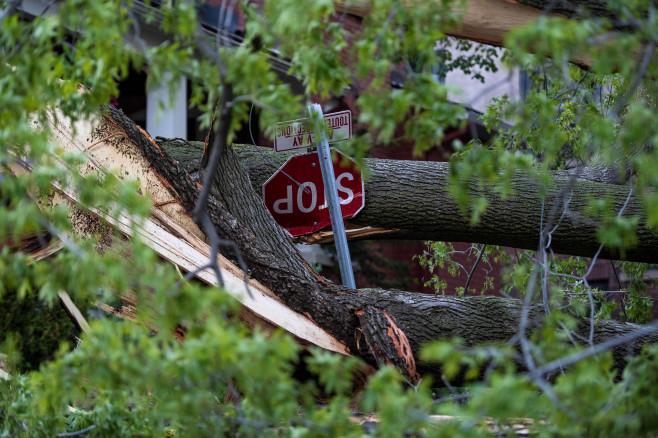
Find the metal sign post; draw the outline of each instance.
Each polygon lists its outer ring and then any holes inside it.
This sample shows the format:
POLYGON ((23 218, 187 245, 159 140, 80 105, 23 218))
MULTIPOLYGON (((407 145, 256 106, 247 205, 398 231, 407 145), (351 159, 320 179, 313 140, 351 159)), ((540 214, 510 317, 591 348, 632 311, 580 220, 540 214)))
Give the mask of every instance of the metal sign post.
MULTIPOLYGON (((331 158, 331 154, 326 134, 323 129, 316 138, 318 155, 325 191, 325 198, 327 202, 334 236, 334 240, 337 252, 342 282, 346 286, 356 289, 344 225, 341 212, 341 208, 336 187, 334 171, 331 158)), ((319 104, 311 104, 308 108, 310 119, 316 121, 323 119, 323 112, 319 104)))

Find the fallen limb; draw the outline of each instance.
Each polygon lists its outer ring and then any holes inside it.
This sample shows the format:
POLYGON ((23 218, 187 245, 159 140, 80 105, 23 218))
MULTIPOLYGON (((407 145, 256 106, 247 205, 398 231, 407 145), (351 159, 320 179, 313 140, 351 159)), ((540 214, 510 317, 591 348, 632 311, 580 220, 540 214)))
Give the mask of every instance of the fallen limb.
MULTIPOLYGON (((366 206, 357 216, 349 220, 346 227, 358 230, 348 232, 348 239, 413 239, 490 244, 534 250, 538 248, 538 225, 541 221, 543 211, 547 212, 564 199, 568 199, 568 213, 552 236, 551 247, 556 253, 589 257, 593 256, 599 248, 597 230, 601 221, 586 216, 585 211, 590 199, 609 199, 613 210, 619 211, 630 191, 628 186, 593 182, 587 173, 588 180, 578 181, 564 197, 561 192, 568 185, 570 177, 563 172, 556 172, 556 185, 549 189, 543 205, 539 193, 539 185, 530 177, 518 175, 513 180, 514 195, 504 200, 490 189, 485 189, 476 193, 489 199, 489 207, 474 227, 447 191, 449 163, 436 162, 366 159, 365 163, 371 176, 365 182, 366 206)), ((625 217, 639 216, 637 245, 624 251, 623 255, 613 249, 604 248, 600 257, 658 264, 658 235, 645 224, 642 202, 633 195, 624 212, 625 217)), ((262 185, 291 154, 275 153, 271 149, 240 145, 233 147, 247 173, 255 193, 262 194, 262 185)), ((196 146, 186 146, 184 142, 169 142, 162 140, 161 146, 174 156, 186 153, 185 167, 192 171, 199 161, 190 159, 188 151, 196 146)), ((326 243, 331 241, 331 231, 323 230, 298 240, 308 243, 326 243)))
MULTIPOLYGON (((108 135, 108 130, 122 130, 115 124, 96 119, 84 125, 76 125, 77 135, 73 137, 71 128, 62 122, 51 125, 55 133, 53 140, 67 152, 87 151, 91 159, 85 171, 112 171, 124 178, 137 178, 143 185, 144 192, 148 192, 155 201, 164 198, 170 202, 152 211, 155 219, 147 219, 144 224, 136 227, 138 236, 162 257, 191 273, 207 263, 210 252, 208 245, 196 234, 201 234, 176 199, 164 180, 151 169, 147 161, 143 159, 125 135, 108 135), (95 145, 91 150, 82 139, 95 145), (106 140, 97 142, 99 135, 106 140)), ((247 325, 271 328, 281 327, 287 330, 304 344, 316 345, 326 349, 344 354, 348 353, 343 345, 303 315, 296 314, 278 300, 275 294, 253 279, 248 282, 252 295, 248 295, 242 272, 221 255, 218 260, 224 274, 224 289, 246 306, 242 316, 247 325)), ((92 214, 114 226, 127 236, 133 236, 132 220, 123 214, 115 218, 98 208, 83 205, 75 192, 55 185, 60 195, 86 209, 92 214)), ((197 272, 197 277, 208 284, 217 285, 217 278, 211 270, 197 272)), ((29 166, 25 163, 11 167, 16 174, 30 171, 29 166)))
POLYGON ((83 332, 89 332, 89 325, 85 318, 66 292, 60 291, 58 295, 60 302, 71 319, 76 326, 83 332))

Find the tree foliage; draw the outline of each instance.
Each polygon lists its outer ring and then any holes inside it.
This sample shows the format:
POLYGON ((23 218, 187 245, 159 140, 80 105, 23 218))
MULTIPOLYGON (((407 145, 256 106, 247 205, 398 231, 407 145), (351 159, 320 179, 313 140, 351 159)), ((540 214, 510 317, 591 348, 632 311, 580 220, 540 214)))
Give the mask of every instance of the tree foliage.
MULTIPOLYGON (((135 184, 107 173, 81 176, 68 170, 85 164, 85 156, 56 154, 49 141, 48 117, 83 121, 118 92, 118 83, 133 67, 147 69, 150 81, 188 77, 192 82, 191 102, 202 111, 201 121, 208 127, 221 93, 232 86, 230 142, 255 106, 261 108, 261 126, 265 131, 277 121, 297 118, 313 96, 339 95, 357 80, 367 84, 359 95, 360 119, 369 129, 346 147, 352 155, 363 156, 369 144, 396 144, 398 125, 420 150, 435 146, 447 128, 465 124, 466 111, 447 100, 447 87, 438 81, 432 68, 445 60, 436 43, 461 20, 450 2, 406 2, 375 0, 359 34, 347 33, 329 0, 310 2, 291 0, 244 6, 248 18, 244 44, 232 48, 201 33, 194 2, 164 2, 139 21, 132 2, 68 0, 51 4, 32 21, 15 12, 21 1, 0 1, 0 241, 7 242, 0 252, 0 298, 37 299, 41 309, 54 305, 59 291, 68 291, 78 303, 114 302, 129 291, 138 298, 135 323, 107 316, 94 320, 79 344, 63 343, 54 359, 29 374, 10 368, 11 378, 0 382, 0 436, 42 436, 79 431, 89 436, 342 436, 383 435, 474 436, 513 432, 523 417, 539 435, 655 435, 657 347, 648 347, 622 371, 612 369, 612 355, 606 348, 574 342, 572 330, 578 316, 589 316, 593 328, 597 317, 611 312, 587 282, 588 264, 582 260, 557 258, 550 250, 551 234, 569 212, 569 192, 537 223, 538 251, 518 257, 504 280, 508 291, 519 290, 526 305, 540 301, 547 312, 542 329, 528 334, 522 318, 517 337, 507 345, 464 346, 458 339, 428 345, 422 358, 443 368, 443 382, 407 383, 395 369, 384 367, 372 376, 358 400, 361 410, 378 414, 380 424, 365 429, 350 420, 351 378, 362 363, 314 349, 306 355, 288 335, 247 330, 239 321, 237 304, 220 291, 182 280, 173 266, 163 263, 138 239, 127 240, 112 230, 87 236, 74 235, 71 220, 78 210, 64 201, 53 202, 53 185, 75 188, 87 206, 101 206, 112 214, 127 213, 138 223, 150 214, 149 201, 138 195, 135 184), (65 247, 42 262, 11 248, 24 235, 59 238, 65 247), (264 53, 254 47, 274 48, 291 63, 288 73, 302 80, 305 93, 297 95, 271 70, 264 53), (139 34, 144 22, 157 24, 169 37, 158 46, 148 46, 139 34), (386 81, 391 70, 401 66, 408 72, 404 88, 391 94, 386 81), (29 163, 33 172, 13 176, 12 164, 29 163), (297 378, 298 361, 303 361, 311 378, 297 378), (449 381, 460 373, 467 386, 454 388, 449 381), (184 343, 172 335, 182 325, 186 330, 184 343), (440 422, 432 414, 453 414, 453 421, 440 422), (235 404, 222 402, 227 391, 238 400, 235 404)), ((512 177, 523 170, 547 188, 552 184, 549 171, 570 166, 598 166, 615 169, 620 183, 642 198, 649 227, 658 224, 655 166, 658 125, 655 106, 657 65, 654 61, 656 18, 653 2, 638 0, 607 5, 618 21, 595 16, 564 18, 543 17, 509 33, 505 61, 532 73, 533 87, 524 103, 500 99, 482 119, 492 129, 505 120, 513 122, 490 142, 454 143, 450 191, 465 211, 465 222, 476 222, 488 205, 477 189, 486 185, 505 197, 513 197, 512 177), (568 62, 585 58, 590 66, 586 71, 568 62)), ((620 251, 635 244, 638 219, 622 216, 624 205, 613 205, 606 199, 592 199, 587 218, 599 224, 599 242, 620 251)), ((628 319, 646 323, 649 313, 642 282, 645 266, 626 265, 631 279, 625 311, 628 319)), ((440 265, 450 249, 436 244, 427 263, 440 265)), ((16 363, 16 343, 5 341, 2 351, 16 363)), ((488 51, 474 62, 487 68, 493 55, 488 51)), ((472 60, 450 64, 471 74, 472 60)))

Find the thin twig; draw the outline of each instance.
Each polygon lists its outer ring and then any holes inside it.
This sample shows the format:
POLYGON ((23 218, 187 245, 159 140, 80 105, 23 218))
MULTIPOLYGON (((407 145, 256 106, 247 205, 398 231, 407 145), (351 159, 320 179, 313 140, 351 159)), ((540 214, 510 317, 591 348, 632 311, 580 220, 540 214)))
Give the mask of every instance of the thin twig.
POLYGON ((72 240, 68 236, 61 232, 52 224, 46 220, 42 217, 38 217, 38 223, 45 228, 49 232, 55 236, 74 254, 80 258, 84 258, 84 251, 72 240))
POLYGON ((132 24, 133 30, 133 37, 136 42, 138 46, 142 51, 147 52, 147 48, 148 46, 144 40, 141 35, 141 29, 138 18, 131 7, 126 7, 125 9, 130 20, 132 24))
MULTIPOLYGON (((598 249, 591 262, 590 266, 588 270, 582 277, 582 279, 585 284, 587 288, 590 305, 590 332, 589 341, 590 345, 593 345, 594 336, 595 320, 595 313, 593 297, 587 279, 593 269, 600 254, 602 250, 604 245, 602 243, 598 249)), ((633 188, 631 184, 626 200, 617 215, 618 218, 620 218, 625 210, 629 203, 633 193, 633 188)))
POLYGON ((219 267, 217 264, 218 248, 221 243, 214 225, 207 211, 207 205, 210 194, 212 183, 212 179, 218 170, 221 158, 226 145, 226 141, 228 133, 228 122, 231 116, 231 110, 227 107, 227 103, 233 98, 232 84, 226 83, 223 88, 219 112, 221 120, 218 124, 217 131, 204 172, 204 182, 202 190, 197 199, 192 215, 197 223, 201 226, 204 232, 208 237, 210 241, 211 252, 210 259, 210 268, 214 271, 217 276, 219 284, 223 286, 223 281, 219 267))
POLYGON ((446 386, 446 387, 453 395, 457 395, 459 394, 456 389, 448 380, 443 373, 441 376, 442 381, 446 386))
POLYGON ((544 375, 552 372, 562 367, 571 365, 587 358, 632 341, 649 334, 658 330, 658 321, 634 331, 619 336, 586 349, 570 355, 565 358, 558 359, 536 368, 533 372, 537 375, 544 375))
POLYGON ((470 400, 470 394, 468 392, 461 394, 453 394, 446 396, 433 400, 433 405, 439 405, 445 403, 452 402, 456 402, 462 404, 470 400))
POLYGON ((92 425, 82 430, 81 430, 73 432, 57 434, 56 437, 59 438, 69 437, 82 436, 86 435, 89 432, 97 428, 97 426, 96 425, 92 425))
POLYGON ((310 189, 300 183, 290 175, 281 168, 274 163, 260 150, 260 146, 256 144, 253 136, 252 127, 252 115, 254 106, 254 102, 252 99, 252 104, 250 109, 248 121, 248 128, 252 143, 256 147, 255 149, 259 155, 263 158, 265 162, 271 166, 276 169, 285 176, 298 186, 305 194, 311 194, 310 189))
POLYGON ((104 137, 88 146, 82 151, 87 152, 91 151, 89 150, 91 149, 99 144, 104 142, 110 139, 111 138, 118 136, 123 136, 127 138, 128 138, 128 135, 124 132, 119 132, 111 134, 108 136, 104 137))
POLYGON ((44 8, 39 14, 39 16, 43 16, 58 0, 50 0, 46 6, 44 8))
POLYGON ((541 278, 542 282, 542 297, 544 309, 547 316, 550 312, 550 308, 547 289, 547 279, 546 273, 547 269, 546 262, 547 264, 546 255, 546 238, 543 225, 544 219, 545 202, 546 201, 542 200, 542 205, 540 223, 540 238, 539 251, 543 258, 543 263, 539 265, 541 269, 542 274, 541 278))
POLYGON ((468 288, 469 286, 474 273, 484 254, 484 252, 487 246, 486 244, 483 244, 478 256, 469 274, 468 275, 464 289, 465 293, 468 293, 468 288))
POLYGON ((529 282, 528 287, 522 308, 519 326, 519 330, 516 337, 520 342, 523 359, 527 368, 531 371, 530 378, 555 405, 559 409, 563 411, 568 416, 573 419, 576 416, 563 405, 548 383, 545 381, 541 375, 537 375, 535 362, 530 352, 531 347, 530 342, 526 335, 530 307, 530 303, 534 295, 534 290, 537 279, 538 269, 534 269, 529 282))
POLYGON ((231 83, 224 83, 220 104, 217 130, 206 166, 203 170, 204 183, 192 213, 194 219, 208 237, 211 251, 209 264, 205 269, 210 268, 215 272, 220 286, 225 285, 217 261, 220 246, 232 248, 239 266, 244 273, 244 282, 248 295, 253 298, 248 282, 248 269, 239 247, 233 241, 220 239, 214 224, 211 219, 207 210, 208 201, 213 183, 213 178, 217 173, 223 153, 227 146, 227 141, 232 110, 229 104, 233 97, 233 89, 231 83))

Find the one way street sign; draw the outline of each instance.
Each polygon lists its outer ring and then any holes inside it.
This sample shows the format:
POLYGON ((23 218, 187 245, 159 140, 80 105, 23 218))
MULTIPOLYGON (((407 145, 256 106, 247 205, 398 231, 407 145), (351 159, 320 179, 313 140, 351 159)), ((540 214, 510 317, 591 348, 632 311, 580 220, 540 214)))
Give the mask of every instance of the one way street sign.
MULTIPOLYGON (((275 128, 275 137, 274 141, 275 151, 280 152, 315 147, 316 140, 315 133, 312 129, 309 120, 304 118, 295 120, 278 123, 275 128)), ((348 110, 325 115, 323 121, 328 128, 327 139, 330 144, 344 141, 352 138, 352 130, 351 111, 348 110)))

